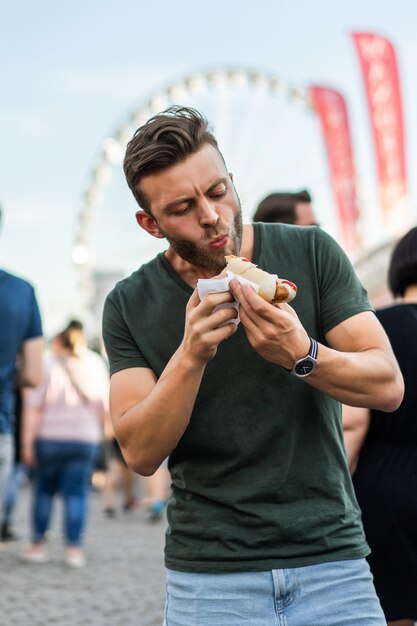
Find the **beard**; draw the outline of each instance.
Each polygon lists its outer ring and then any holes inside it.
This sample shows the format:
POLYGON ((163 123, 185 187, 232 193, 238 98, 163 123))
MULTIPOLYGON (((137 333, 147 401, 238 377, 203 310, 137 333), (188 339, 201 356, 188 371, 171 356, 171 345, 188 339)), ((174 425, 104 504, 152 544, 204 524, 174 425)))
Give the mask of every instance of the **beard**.
MULTIPOLYGON (((200 244, 194 243, 169 235, 159 227, 160 231, 165 237, 176 254, 186 261, 203 268, 215 271, 222 271, 226 265, 225 254, 224 249, 218 250, 211 248, 207 242, 203 240, 200 244)), ((227 234, 232 249, 228 254, 238 255, 241 247, 243 227, 241 209, 239 203, 239 209, 235 215, 232 226, 227 233, 218 233, 221 234, 227 234)))

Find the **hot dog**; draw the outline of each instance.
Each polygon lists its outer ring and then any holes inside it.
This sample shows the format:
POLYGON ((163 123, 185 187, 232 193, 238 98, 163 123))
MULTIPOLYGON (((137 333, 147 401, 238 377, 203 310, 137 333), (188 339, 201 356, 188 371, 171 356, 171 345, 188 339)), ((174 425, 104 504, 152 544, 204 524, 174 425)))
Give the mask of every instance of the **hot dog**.
POLYGON ((264 299, 272 304, 279 303, 290 302, 295 296, 297 292, 297 286, 290 281, 280 278, 261 269, 244 257, 240 257, 232 255, 225 256, 227 263, 225 271, 229 271, 236 275, 256 284, 259 288, 259 295, 264 299))

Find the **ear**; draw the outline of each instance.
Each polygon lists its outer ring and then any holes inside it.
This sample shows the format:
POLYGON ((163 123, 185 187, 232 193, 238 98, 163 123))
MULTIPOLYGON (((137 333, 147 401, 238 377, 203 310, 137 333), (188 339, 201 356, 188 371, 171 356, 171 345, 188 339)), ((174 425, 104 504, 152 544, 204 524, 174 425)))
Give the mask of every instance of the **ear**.
POLYGON ((136 220, 139 226, 151 235, 157 238, 163 238, 166 236, 161 233, 157 224, 153 218, 149 214, 142 210, 138 210, 135 215, 136 216, 136 220))

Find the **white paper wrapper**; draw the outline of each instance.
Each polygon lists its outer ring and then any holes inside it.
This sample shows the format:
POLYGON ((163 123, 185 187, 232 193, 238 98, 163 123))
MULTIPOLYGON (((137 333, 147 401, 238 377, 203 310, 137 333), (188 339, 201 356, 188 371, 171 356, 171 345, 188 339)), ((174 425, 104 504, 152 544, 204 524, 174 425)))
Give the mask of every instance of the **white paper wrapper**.
MULTIPOLYGON (((232 279, 236 279, 242 284, 250 284, 258 294, 259 290, 259 286, 252 282, 242 277, 231 272, 227 272, 226 276, 222 278, 206 279, 198 279, 197 284, 197 288, 200 299, 209 294, 209 293, 230 292, 229 284, 232 279)), ((235 302, 225 303, 220 305, 213 310, 215 311, 227 308, 235 308, 238 314, 236 318, 222 325, 229 323, 235 323, 237 326, 240 322, 239 309, 239 303, 235 298, 235 302)))

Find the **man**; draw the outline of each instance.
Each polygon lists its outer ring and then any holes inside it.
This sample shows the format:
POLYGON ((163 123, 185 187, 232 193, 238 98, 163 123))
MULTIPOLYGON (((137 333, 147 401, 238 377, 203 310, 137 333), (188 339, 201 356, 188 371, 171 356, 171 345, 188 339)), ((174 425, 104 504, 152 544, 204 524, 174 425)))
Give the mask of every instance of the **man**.
POLYGON ((302 190, 298 192, 279 192, 273 193, 264 198, 259 204, 253 218, 253 222, 276 222, 308 226, 317 225, 317 223, 312 206, 312 198, 307 190, 302 190))
MULTIPOLYGON (((41 320, 38 306, 33 288, 28 282, 5 271, 0 269, 0 502, 3 502, 5 486, 12 468, 13 456, 13 443, 15 396, 15 386, 35 386, 40 383, 42 374, 41 364, 43 345, 41 320)), ((2 216, 0 207, 0 226, 2 216)))
POLYGON ((403 395, 403 381, 389 344, 345 255, 336 243, 319 228, 298 228, 280 224, 242 225, 239 199, 221 154, 203 116, 192 109, 172 107, 137 130, 127 149, 124 166, 128 183, 141 208, 136 214, 137 223, 152 236, 169 240, 169 248, 119 284, 108 296, 104 309, 103 333, 111 370, 110 407, 115 433, 128 463, 136 472, 150 476, 168 455, 172 482, 165 552, 167 571, 166 625, 262 626, 284 622, 289 626, 385 624, 364 556, 368 553, 343 448, 340 402, 377 407, 384 411, 394 411, 403 395), (227 254, 239 254, 299 285, 294 303, 271 306, 250 289, 232 280, 230 286, 239 303, 241 323, 236 327, 234 308, 216 308, 233 300, 231 292, 213 293, 200 299, 195 288, 199 278, 212 278, 222 272, 227 254), (298 371, 311 374, 302 377, 289 373, 300 360, 298 371))

